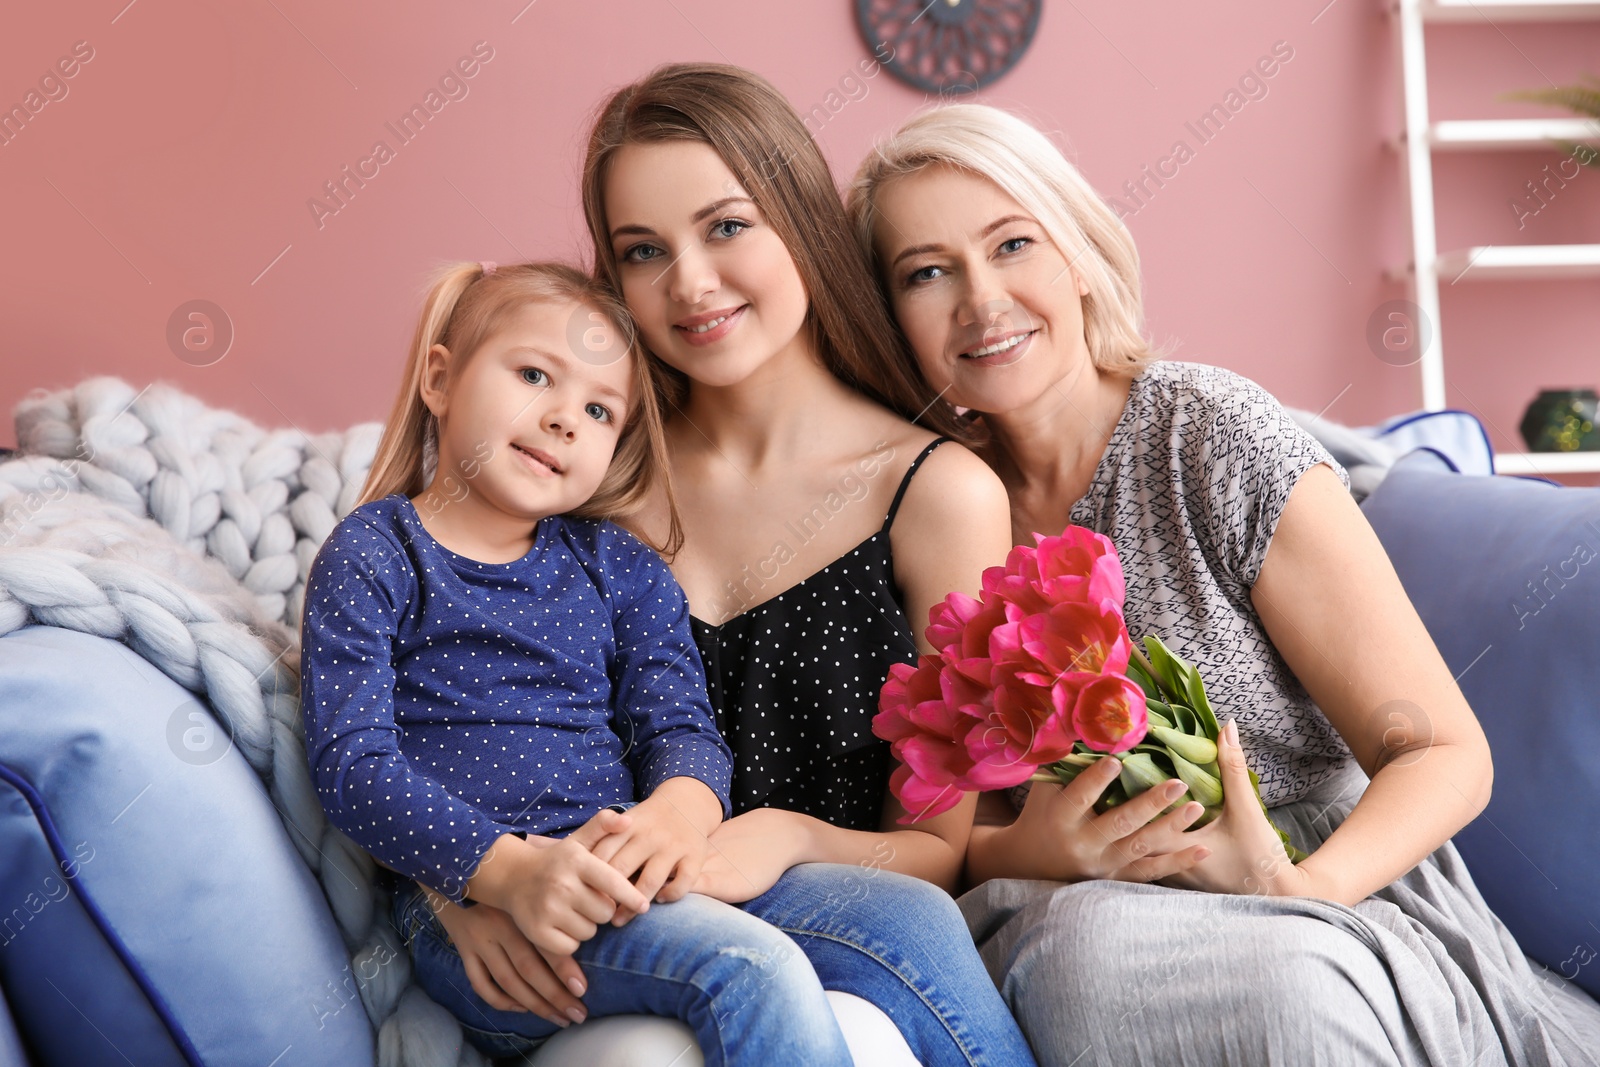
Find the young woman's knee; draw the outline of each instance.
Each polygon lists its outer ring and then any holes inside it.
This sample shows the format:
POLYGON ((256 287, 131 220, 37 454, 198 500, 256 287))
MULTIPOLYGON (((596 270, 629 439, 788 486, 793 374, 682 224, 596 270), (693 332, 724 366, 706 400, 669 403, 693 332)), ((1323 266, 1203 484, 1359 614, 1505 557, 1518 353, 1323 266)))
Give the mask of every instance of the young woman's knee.
MULTIPOLYGON (((869 866, 837 864, 806 864, 807 875, 818 883, 812 890, 820 898, 822 911, 834 910, 841 916, 885 921, 914 928, 939 929, 949 926, 965 929, 965 924, 955 901, 945 890, 923 879, 869 866)), ((790 874, 802 868, 792 868, 790 874)))

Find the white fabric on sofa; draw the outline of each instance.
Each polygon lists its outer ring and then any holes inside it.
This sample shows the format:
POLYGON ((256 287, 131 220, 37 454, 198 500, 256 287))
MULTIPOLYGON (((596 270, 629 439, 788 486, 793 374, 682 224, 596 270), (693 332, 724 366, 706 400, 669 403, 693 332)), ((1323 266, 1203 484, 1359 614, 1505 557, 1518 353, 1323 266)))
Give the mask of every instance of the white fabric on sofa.
MULTIPOLYGON (((532 1067, 702 1067, 704 1060, 689 1028, 678 1020, 632 1015, 597 1019, 567 1029, 552 1037, 527 1063, 532 1067)), ((900 1031, 884 1012, 866 1000, 844 992, 829 990, 826 994, 850 1048, 856 1067, 918 1067, 918 1063, 900 1031)))

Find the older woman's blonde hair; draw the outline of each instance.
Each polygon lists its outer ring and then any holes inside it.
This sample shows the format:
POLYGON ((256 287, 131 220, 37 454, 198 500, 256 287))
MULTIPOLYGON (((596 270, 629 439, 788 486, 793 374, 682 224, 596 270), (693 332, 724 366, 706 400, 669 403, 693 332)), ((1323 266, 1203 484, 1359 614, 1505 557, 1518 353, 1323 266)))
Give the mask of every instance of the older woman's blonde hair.
POLYGON ((1145 338, 1138 254, 1130 232, 1103 199, 1045 135, 1025 120, 1000 109, 976 103, 939 106, 913 118, 885 141, 879 143, 861 164, 848 192, 848 209, 857 239, 882 278, 884 267, 873 243, 877 195, 888 182, 942 163, 989 179, 1031 215, 1089 289, 1082 301, 1085 340, 1094 365, 1102 371, 1132 376, 1161 357, 1145 338))

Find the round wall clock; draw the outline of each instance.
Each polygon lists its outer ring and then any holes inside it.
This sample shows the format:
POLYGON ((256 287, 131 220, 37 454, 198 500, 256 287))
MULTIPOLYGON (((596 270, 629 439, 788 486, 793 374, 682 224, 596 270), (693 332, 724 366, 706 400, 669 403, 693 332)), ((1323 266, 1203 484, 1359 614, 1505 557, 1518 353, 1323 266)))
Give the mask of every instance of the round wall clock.
POLYGON ((905 82, 925 92, 944 94, 971 92, 1000 78, 1016 64, 1032 41, 1038 25, 1042 0, 856 0, 858 24, 867 44, 886 68, 905 82))

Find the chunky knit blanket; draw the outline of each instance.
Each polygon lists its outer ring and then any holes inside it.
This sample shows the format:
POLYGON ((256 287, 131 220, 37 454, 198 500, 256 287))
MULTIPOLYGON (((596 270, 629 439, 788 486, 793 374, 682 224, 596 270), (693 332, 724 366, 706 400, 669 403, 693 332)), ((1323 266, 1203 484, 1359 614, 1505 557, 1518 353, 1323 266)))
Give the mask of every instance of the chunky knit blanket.
POLYGON ((382 431, 377 423, 313 437, 293 430, 266 430, 162 384, 136 389, 115 378, 95 378, 67 391, 29 396, 14 412, 20 455, 0 464, 0 635, 35 622, 121 640, 181 685, 203 696, 267 788, 301 857, 319 881, 358 974, 378 974, 359 991, 377 1033, 380 1067, 481 1067, 486 1060, 464 1040, 455 1019, 413 984, 408 966, 364 967, 368 959, 407 959, 389 922, 386 894, 374 882, 374 861, 326 821, 309 775, 299 710, 298 627, 308 570, 320 545, 358 498, 382 431))

